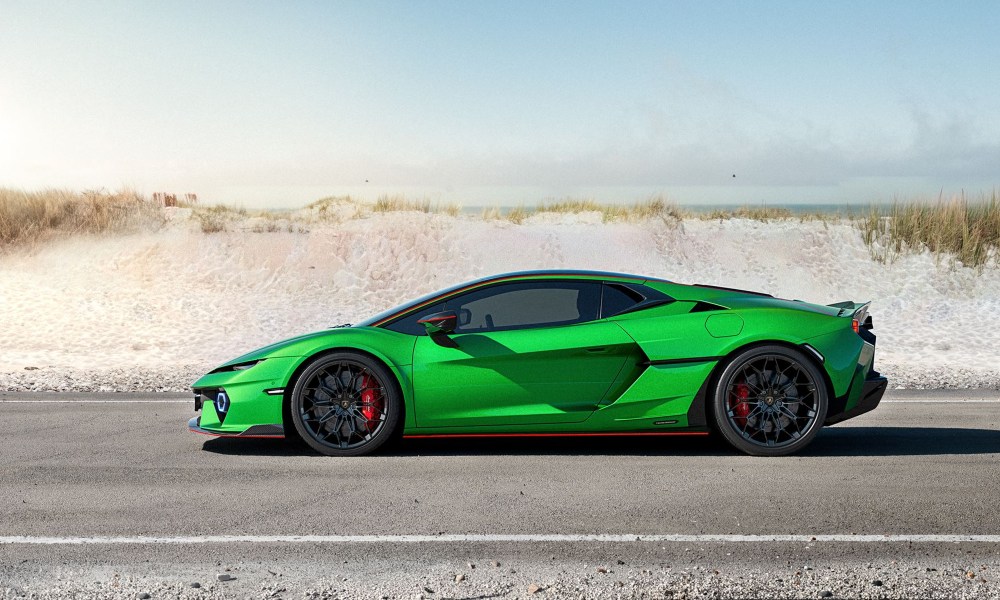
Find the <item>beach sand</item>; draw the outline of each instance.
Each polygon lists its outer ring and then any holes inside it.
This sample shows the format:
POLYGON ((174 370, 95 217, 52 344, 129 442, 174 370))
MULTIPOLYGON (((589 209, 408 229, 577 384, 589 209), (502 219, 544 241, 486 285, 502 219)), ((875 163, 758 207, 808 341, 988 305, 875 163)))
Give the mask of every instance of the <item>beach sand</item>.
POLYGON ((251 218, 218 233, 204 233, 189 211, 174 209, 167 225, 158 231, 128 235, 67 237, 0 256, 0 390, 185 391, 196 377, 225 360, 286 337, 360 319, 417 296, 470 279, 501 272, 542 268, 597 269, 647 274, 680 282, 737 287, 824 304, 844 300, 873 301, 871 311, 878 337, 877 368, 889 377, 892 387, 1000 387, 1000 268, 971 269, 927 252, 903 255, 888 265, 873 260, 857 229, 847 221, 651 219, 637 222, 603 222, 600 213, 538 213, 519 224, 473 216, 400 211, 374 214, 341 222, 312 222, 289 231, 261 232, 251 218))

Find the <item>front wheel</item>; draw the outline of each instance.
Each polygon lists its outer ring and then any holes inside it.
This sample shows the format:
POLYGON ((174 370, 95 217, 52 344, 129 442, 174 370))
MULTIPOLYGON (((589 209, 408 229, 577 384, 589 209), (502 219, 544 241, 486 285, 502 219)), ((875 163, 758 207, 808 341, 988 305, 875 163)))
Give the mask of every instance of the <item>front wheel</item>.
POLYGON ((715 429, 735 448, 748 454, 762 456, 779 456, 795 453, 810 443, 822 426, 828 410, 828 394, 821 372, 808 358, 798 351, 781 346, 761 346, 744 351, 730 361, 717 380, 712 400, 715 429))
POLYGON ((293 389, 290 409, 292 421, 298 434, 312 449, 329 456, 355 456, 372 452, 384 444, 395 434, 401 411, 402 402, 392 374, 380 363, 362 354, 342 352, 322 356, 311 363, 299 377, 293 389))

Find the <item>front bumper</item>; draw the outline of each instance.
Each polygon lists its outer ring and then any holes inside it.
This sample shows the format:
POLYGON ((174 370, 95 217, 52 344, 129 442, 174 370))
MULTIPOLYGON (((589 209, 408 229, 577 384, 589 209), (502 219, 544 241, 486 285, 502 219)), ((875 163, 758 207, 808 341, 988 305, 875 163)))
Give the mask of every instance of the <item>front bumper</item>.
POLYGON ((204 376, 193 384, 195 411, 200 411, 200 416, 193 422, 189 422, 189 429, 194 432, 210 435, 233 437, 283 437, 283 406, 285 385, 294 370, 303 359, 299 357, 277 357, 263 360, 248 369, 232 371, 216 370, 204 376))

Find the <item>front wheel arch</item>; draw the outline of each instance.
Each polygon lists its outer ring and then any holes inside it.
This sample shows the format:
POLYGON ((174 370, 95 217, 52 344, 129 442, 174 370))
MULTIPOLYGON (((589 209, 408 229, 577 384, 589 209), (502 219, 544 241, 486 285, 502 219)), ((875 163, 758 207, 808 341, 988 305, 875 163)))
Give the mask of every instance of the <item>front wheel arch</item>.
POLYGON ((291 408, 292 395, 296 384, 304 371, 312 364, 325 356, 342 352, 348 352, 363 355, 381 365, 392 375, 391 382, 395 387, 400 396, 400 412, 395 431, 391 433, 393 438, 399 438, 405 424, 406 408, 406 396, 392 366, 380 357, 370 352, 352 347, 338 347, 334 348, 326 348, 303 359, 293 372, 285 386, 282 398, 282 424, 286 440, 305 445, 305 441, 301 438, 292 421, 291 408))

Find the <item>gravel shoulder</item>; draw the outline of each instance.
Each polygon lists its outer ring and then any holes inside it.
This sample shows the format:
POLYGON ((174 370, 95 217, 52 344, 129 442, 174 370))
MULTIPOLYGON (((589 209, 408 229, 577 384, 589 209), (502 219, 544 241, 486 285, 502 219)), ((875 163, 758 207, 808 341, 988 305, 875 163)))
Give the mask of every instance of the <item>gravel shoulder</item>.
POLYGON ((3 592, 9 597, 138 598, 142 593, 154 598, 598 598, 997 598, 1000 591, 995 579, 1000 572, 1000 554, 995 546, 974 544, 937 547, 904 544, 819 546, 806 544, 766 544, 753 546, 724 544, 538 544, 532 545, 434 544, 403 548, 378 545, 342 548, 323 545, 300 547, 235 545, 226 547, 192 546, 178 548, 116 547, 95 556, 91 548, 63 548, 54 562, 50 549, 1 548, 3 592), (232 580, 218 582, 220 573, 232 580))

